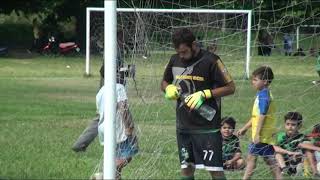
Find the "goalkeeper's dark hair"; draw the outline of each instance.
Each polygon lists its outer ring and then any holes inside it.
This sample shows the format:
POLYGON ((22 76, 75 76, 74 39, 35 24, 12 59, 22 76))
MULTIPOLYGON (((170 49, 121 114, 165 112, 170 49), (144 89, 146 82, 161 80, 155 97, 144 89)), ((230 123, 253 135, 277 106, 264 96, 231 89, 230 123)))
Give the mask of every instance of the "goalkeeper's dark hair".
POLYGON ((274 78, 274 75, 272 69, 268 66, 262 66, 253 71, 252 75, 255 76, 260 76, 258 77, 262 80, 267 80, 269 84, 271 83, 274 78))
POLYGON ((284 117, 284 122, 286 122, 286 120, 296 121, 298 124, 299 125, 301 125, 303 120, 303 119, 302 115, 298 112, 288 112, 284 117))
POLYGON ((191 48, 192 46, 192 44, 196 39, 194 35, 191 30, 190 30, 186 28, 182 28, 174 32, 173 36, 172 37, 172 41, 175 48, 176 49, 182 44, 186 44, 187 46, 191 48))
POLYGON ((221 126, 225 125, 223 124, 229 124, 227 125, 231 126, 234 130, 236 125, 236 120, 232 117, 230 116, 226 116, 228 117, 223 117, 221 122, 221 126))

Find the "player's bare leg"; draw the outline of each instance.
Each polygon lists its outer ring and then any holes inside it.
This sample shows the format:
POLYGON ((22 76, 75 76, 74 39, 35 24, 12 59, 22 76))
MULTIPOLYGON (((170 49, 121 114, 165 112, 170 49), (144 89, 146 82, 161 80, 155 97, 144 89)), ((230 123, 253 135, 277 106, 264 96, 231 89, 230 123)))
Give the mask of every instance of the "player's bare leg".
POLYGON ((309 164, 310 168, 311 168, 312 172, 313 175, 317 175, 318 173, 317 167, 316 164, 316 159, 313 151, 306 150, 308 151, 305 152, 305 155, 309 164))
POLYGON ((209 171, 210 175, 211 175, 212 179, 223 180, 227 179, 225 177, 224 171, 209 171))
POLYGON ((253 174, 254 170, 256 167, 256 165, 257 157, 253 155, 249 154, 247 157, 247 163, 244 176, 243 175, 243 180, 245 180, 250 179, 253 174))
POLYGON ((188 165, 187 168, 183 168, 181 169, 181 173, 182 179, 194 179, 194 177, 195 167, 192 165, 188 165))
POLYGON ((277 163, 278 163, 280 168, 282 169, 286 167, 285 161, 282 154, 276 153, 275 157, 277 161, 277 163))
POLYGON ((120 180, 121 178, 121 174, 122 168, 124 168, 132 159, 133 158, 128 158, 126 159, 116 159, 116 169, 117 167, 116 176, 116 180, 120 180))
POLYGON ((282 174, 279 166, 277 162, 277 161, 274 156, 272 157, 268 157, 264 158, 264 160, 269 167, 273 175, 274 179, 279 180, 283 179, 282 178, 282 174))

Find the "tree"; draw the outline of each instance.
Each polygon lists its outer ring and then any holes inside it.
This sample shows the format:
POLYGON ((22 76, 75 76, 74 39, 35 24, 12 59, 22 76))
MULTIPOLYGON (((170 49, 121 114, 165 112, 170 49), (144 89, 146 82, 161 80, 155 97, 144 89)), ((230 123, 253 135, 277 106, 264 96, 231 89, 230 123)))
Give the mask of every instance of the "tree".
POLYGON ((58 32, 57 26, 58 22, 67 20, 73 17, 76 19, 76 28, 78 40, 80 44, 85 45, 85 19, 86 7, 92 6, 95 7, 103 7, 103 0, 53 0, 49 1, 39 0, 30 0, 26 1, 22 0, 14 0, 16 1, 8 0, 2 0, 1 2, 0 13, 8 14, 12 12, 13 10, 17 11, 21 11, 27 14, 31 14, 42 13, 46 14, 46 18, 44 19, 43 24, 44 31, 48 33, 51 32, 58 32))
MULTIPOLYGON (((125 8, 130 8, 134 7, 139 8, 166 8, 171 9, 187 8, 224 9, 253 9, 253 26, 260 25, 263 23, 267 26, 291 29, 300 24, 320 24, 320 0, 304 0, 300 1, 296 0, 244 0, 175 0, 168 1, 158 0, 118 0, 118 7, 125 8)), ((27 0, 1 0, 0 13, 10 14, 14 10, 23 12, 27 14, 41 13, 46 14, 46 18, 44 22, 46 30, 52 30, 56 29, 58 22, 65 21, 73 17, 76 19, 76 24, 77 38, 81 45, 85 45, 85 15, 87 7, 103 7, 103 0, 27 0)))
POLYGON ((47 19, 45 19, 45 23, 51 28, 56 27, 58 22, 65 21, 71 18, 72 17, 74 17, 76 21, 76 33, 77 35, 76 40, 79 42, 80 46, 84 47, 85 45, 85 35, 86 25, 85 27, 86 21, 86 8, 89 7, 103 7, 103 1, 99 0, 61 0, 57 1, 54 2, 56 2, 53 8, 49 14, 47 19))

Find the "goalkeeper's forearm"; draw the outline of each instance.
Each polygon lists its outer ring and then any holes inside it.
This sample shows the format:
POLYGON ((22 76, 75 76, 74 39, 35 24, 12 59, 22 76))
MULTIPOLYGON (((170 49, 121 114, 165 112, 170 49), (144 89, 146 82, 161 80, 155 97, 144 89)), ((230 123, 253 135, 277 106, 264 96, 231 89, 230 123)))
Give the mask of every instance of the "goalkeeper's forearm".
POLYGON ((233 81, 231 82, 230 82, 226 85, 222 87, 214 88, 216 89, 211 89, 212 96, 215 97, 221 97, 233 94, 235 91, 235 85, 233 81))

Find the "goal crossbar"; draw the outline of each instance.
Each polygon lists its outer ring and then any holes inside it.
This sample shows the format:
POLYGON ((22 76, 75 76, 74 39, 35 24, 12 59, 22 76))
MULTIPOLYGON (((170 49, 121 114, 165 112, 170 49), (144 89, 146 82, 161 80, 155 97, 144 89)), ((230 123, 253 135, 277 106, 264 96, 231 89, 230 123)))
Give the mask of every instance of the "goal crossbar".
MULTIPOLYGON (((230 14, 247 14, 247 29, 246 48, 246 52, 245 75, 246 78, 249 78, 250 63, 251 51, 250 53, 251 39, 251 27, 252 11, 250 10, 224 10, 218 9, 220 10, 214 9, 154 9, 134 8, 117 8, 116 11, 119 12, 149 12, 170 13, 209 13, 230 14)), ((90 12, 94 11, 97 12, 104 12, 104 8, 102 8, 88 7, 86 11, 86 42, 87 40, 86 47, 86 56, 85 71, 85 75, 90 75, 90 40, 90 12)))

